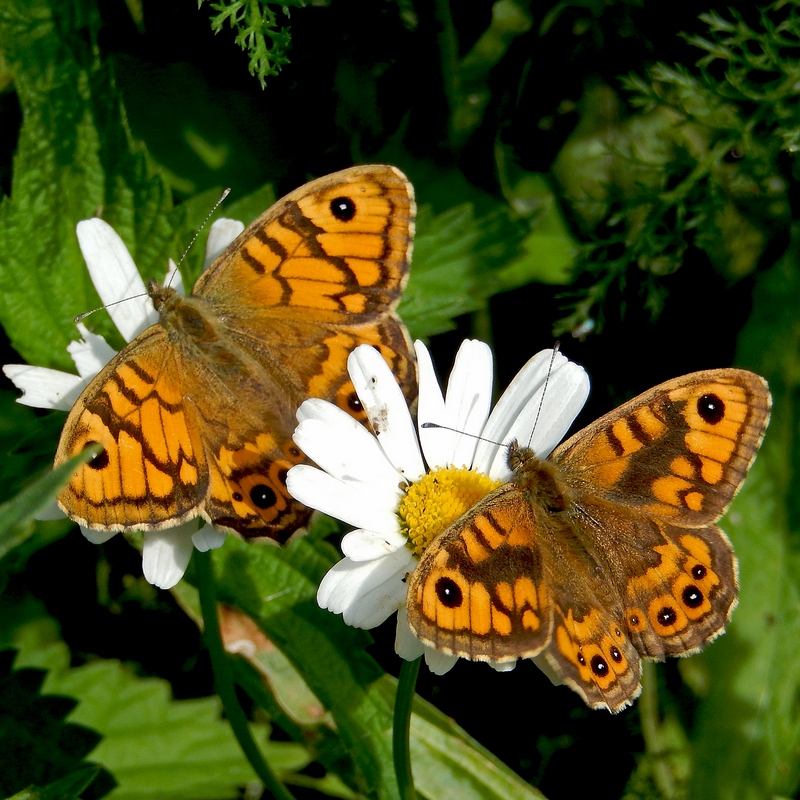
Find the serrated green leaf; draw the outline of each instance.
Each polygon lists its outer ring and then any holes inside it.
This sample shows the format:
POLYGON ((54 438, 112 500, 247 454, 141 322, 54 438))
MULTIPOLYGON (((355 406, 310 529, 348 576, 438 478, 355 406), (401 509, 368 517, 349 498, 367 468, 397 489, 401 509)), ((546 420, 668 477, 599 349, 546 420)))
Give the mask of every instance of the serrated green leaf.
MULTIPOLYGON (((75 772, 76 768, 84 766, 84 759, 96 744, 101 736, 94 731, 65 720, 75 705, 74 699, 48 692, 44 687, 45 674, 43 670, 26 668, 20 663, 14 664, 15 650, 5 650, 0 655, 0 740, 4 744, 0 753, 0 794, 4 795, 29 787, 43 786, 75 772)), ((75 791, 76 781, 60 781, 62 791, 75 791)), ((47 789, 41 789, 40 796, 45 799, 47 789)))
POLYGON ((424 206, 419 209, 410 279, 398 311, 414 337, 427 337, 453 328, 456 316, 484 308, 492 295, 504 288, 495 273, 518 254, 525 229, 514 219, 506 205, 495 204, 494 211, 478 216, 472 203, 463 203, 435 216, 429 206, 424 206))
MULTIPOLYGON (((17 611, 7 606, 2 609, 3 624, 0 628, 0 645, 10 636, 19 650, 18 663, 22 666, 38 666, 49 670, 42 690, 74 698, 79 702, 68 718, 70 722, 89 726, 103 734, 103 739, 91 754, 91 759, 101 764, 113 774, 119 785, 109 796, 114 800, 220 800, 237 797, 237 787, 255 779, 254 773, 244 758, 227 724, 220 718, 221 708, 217 697, 175 701, 171 699, 169 685, 161 679, 141 679, 117 661, 98 660, 74 669, 69 668, 69 651, 59 639, 53 621, 45 615, 37 616, 35 607, 29 605, 17 611)), ((253 734, 263 746, 268 760, 279 773, 291 773, 304 767, 309 761, 306 749, 300 744, 267 741, 267 729, 262 725, 253 725, 253 734)))
MULTIPOLYGON (((75 223, 101 212, 123 237, 140 265, 151 270, 168 237, 164 213, 171 205, 168 191, 162 179, 153 176, 142 147, 132 143, 108 68, 100 62, 92 48, 99 22, 94 5, 73 9, 43 0, 10 0, 0 7, 0 48, 8 61, 24 116, 14 161, 11 195, 0 202, 0 319, 15 348, 29 363, 72 369, 65 347, 75 335, 73 317, 99 305, 76 241, 75 223)), ((104 332, 112 330, 106 320, 104 332)))

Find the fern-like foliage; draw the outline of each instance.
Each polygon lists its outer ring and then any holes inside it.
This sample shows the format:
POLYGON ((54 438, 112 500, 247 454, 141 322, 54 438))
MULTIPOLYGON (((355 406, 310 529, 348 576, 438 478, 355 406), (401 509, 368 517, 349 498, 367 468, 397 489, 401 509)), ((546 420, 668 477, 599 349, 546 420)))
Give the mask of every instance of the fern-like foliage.
POLYGON ((646 75, 628 75, 621 83, 637 113, 615 123, 602 125, 566 144, 553 169, 586 240, 579 262, 584 286, 573 296, 569 314, 557 326, 556 333, 595 330, 602 321, 602 307, 613 289, 624 300, 632 285, 639 289, 638 301, 655 316, 663 306, 667 292, 663 277, 682 267, 689 247, 703 251, 717 271, 732 281, 754 271, 771 238, 786 228, 790 215, 787 191, 792 165, 786 155, 800 150, 800 119, 797 87, 800 81, 800 2, 779 0, 753 13, 758 22, 748 23, 738 11, 730 10, 730 20, 714 12, 700 15, 708 30, 707 35, 683 35, 688 42, 705 52, 693 67, 656 63, 646 75))
MULTIPOLYGON (((270 6, 278 5, 288 17, 288 5, 296 5, 296 3, 264 2, 260 0, 216 0, 210 4, 213 12, 211 19, 212 30, 216 33, 223 29, 226 23, 236 32, 235 43, 248 53, 250 74, 258 78, 262 88, 265 88, 267 76, 276 75, 289 60, 287 54, 291 39, 289 28, 279 27, 277 16, 270 6)), ((205 1, 199 0, 199 6, 205 1)))

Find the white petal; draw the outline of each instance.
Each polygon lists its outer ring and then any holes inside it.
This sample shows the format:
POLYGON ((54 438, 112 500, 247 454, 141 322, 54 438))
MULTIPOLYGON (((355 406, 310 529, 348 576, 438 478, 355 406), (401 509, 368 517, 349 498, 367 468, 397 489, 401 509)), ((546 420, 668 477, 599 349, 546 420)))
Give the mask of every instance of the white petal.
POLYGON ((244 229, 244 224, 240 221, 227 218, 221 218, 212 223, 210 228, 206 243, 204 263, 204 269, 206 268, 224 252, 228 247, 244 229))
POLYGON ((357 562, 373 560, 393 552, 406 545, 407 541, 406 537, 399 533, 378 533, 358 529, 345 535, 341 542, 342 553, 351 560, 357 562))
POLYGON ((130 341, 159 319, 135 264, 122 240, 112 227, 102 220, 96 218, 78 222, 77 229, 79 244, 95 287, 103 303, 109 306, 108 311, 114 323, 126 341, 130 341))
POLYGON ((589 379, 584 369, 573 362, 567 362, 556 372, 551 375, 545 390, 538 419, 535 414, 535 407, 539 405, 540 391, 534 398, 512 427, 509 433, 521 443, 528 441, 531 448, 541 458, 546 458, 555 447, 564 437, 575 418, 582 408, 589 394, 589 379))
MULTIPOLYGON (((508 430, 505 441, 516 439, 522 446, 530 446, 540 458, 545 458, 562 439, 585 402, 589 392, 589 379, 584 369, 573 362, 567 362, 550 375, 546 387, 542 386, 534 393, 508 430)), ((501 449, 495 456, 489 471, 490 477, 502 479, 508 475, 505 451, 501 449)))
POLYGON ((339 480, 322 471, 308 465, 297 465, 289 470, 287 477, 287 487, 291 495, 305 505, 323 512, 356 527, 379 532, 395 532, 399 530, 396 510, 400 493, 396 487, 386 486, 376 487, 358 483, 348 483, 339 480))
POLYGON ((392 464, 409 480, 415 480, 424 473, 424 466, 418 444, 414 425, 402 392, 390 368, 381 355, 370 345, 360 345, 348 357, 348 370, 354 386, 380 444, 392 464))
POLYGON ((450 671, 458 660, 458 656, 452 656, 436 650, 428 646, 425 646, 424 653, 425 661, 430 671, 437 675, 443 675, 450 671))
POLYGON ((94 544, 101 544, 113 538, 119 532, 115 531, 108 531, 92 530, 81 525, 79 528, 84 537, 90 542, 94 544))
POLYGON ((197 528, 197 520, 193 520, 175 527, 157 531, 148 531, 144 533, 142 560, 144 576, 148 582, 162 589, 169 589, 176 585, 182 578, 188 565, 193 548, 192 536, 197 528))
POLYGON ((63 519, 65 515, 62 509, 58 505, 57 501, 55 498, 51 501, 35 515, 34 519, 41 521, 46 521, 50 520, 63 519))
POLYGON ((353 627, 364 629, 371 629, 381 624, 392 614, 405 605, 407 592, 407 585, 404 580, 405 571, 393 576, 362 596, 358 603, 354 603, 343 614, 344 622, 353 627))
POLYGON ((509 672, 514 670, 517 664, 517 660, 512 661, 504 662, 498 662, 490 661, 486 662, 491 667, 498 672, 509 672))
POLYGON ((199 530, 192 535, 192 541, 194 546, 198 551, 203 552, 221 547, 225 542, 226 538, 226 534, 218 530, 208 523, 205 523, 199 530))
POLYGON ((445 402, 449 425, 462 434, 457 436, 455 448, 449 463, 457 467, 472 467, 473 457, 479 441, 476 437, 481 434, 488 418, 492 400, 493 378, 492 351, 486 343, 476 340, 465 340, 460 347, 448 383, 445 402))
POLYGON ((402 607, 398 610, 395 640, 395 652, 402 658, 407 661, 411 661, 415 660, 423 655, 425 647, 421 641, 415 636, 408 623, 406 607, 402 607))
MULTIPOLYGON (((547 349, 535 354, 520 370, 503 393, 491 414, 482 432, 484 439, 478 445, 473 465, 476 469, 487 472, 498 453, 502 451, 504 457, 507 448, 505 446, 510 440, 509 430, 534 396, 543 385, 551 365, 556 369, 568 359, 558 353, 553 360, 553 350, 547 349)), ((520 444, 527 445, 527 439, 520 444)), ((533 405, 538 410, 538 402, 533 405)))
POLYGON ((117 351, 112 348, 101 335, 95 334, 88 330, 83 323, 78 323, 77 327, 82 339, 74 340, 67 346, 67 350, 70 354, 81 378, 88 382, 115 356, 117 351))
POLYGON ((298 425, 292 437, 300 449, 320 467, 331 475, 346 482, 355 482, 379 487, 383 485, 398 486, 404 478, 390 463, 375 437, 365 428, 344 412, 331 404, 326 403, 338 419, 332 421, 315 418, 303 419, 298 425))
POLYGON ((427 465, 431 469, 450 465, 450 460, 455 450, 455 445, 459 432, 450 429, 450 422, 447 416, 444 397, 429 353, 423 342, 417 341, 415 347, 418 363, 419 388, 417 412, 419 440, 427 465), (422 428, 423 423, 432 423, 449 427, 422 428))
POLYGON ((16 400, 21 404, 33 407, 55 409, 69 411, 85 386, 85 382, 80 376, 52 369, 27 365, 10 364, 3 366, 3 372, 24 394, 16 400))
POLYGON ((174 290, 180 295, 185 296, 186 292, 183 282, 182 276, 176 264, 171 257, 168 261, 168 268, 163 282, 163 286, 172 288, 174 290))
POLYGON ((346 558, 334 565, 323 578, 317 591, 317 602, 321 608, 326 608, 333 613, 347 613, 361 602, 364 597, 383 584, 404 577, 405 573, 414 568, 414 557, 407 549, 403 548, 382 558, 367 562, 354 562, 346 558))

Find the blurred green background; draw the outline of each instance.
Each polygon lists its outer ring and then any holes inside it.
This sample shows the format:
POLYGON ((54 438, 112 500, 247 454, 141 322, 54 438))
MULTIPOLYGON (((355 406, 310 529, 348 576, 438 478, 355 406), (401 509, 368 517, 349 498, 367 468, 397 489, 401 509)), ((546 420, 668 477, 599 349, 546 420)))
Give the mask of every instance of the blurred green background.
MULTIPOLYGON (((594 390, 577 424, 585 424, 642 390, 688 371, 736 364, 766 376, 774 397, 773 423, 747 483, 723 523, 740 557, 740 603, 726 634, 703 654, 648 669, 644 698, 617 717, 586 709, 574 692, 554 686, 528 662, 507 675, 465 662, 440 679, 421 670, 414 750, 417 787, 425 797, 670 798, 786 798, 796 796, 800 771, 800 617, 796 464, 800 268, 798 264, 798 152, 800 145, 800 9, 797 2, 672 4, 627 0, 452 2, 445 0, 359 0, 172 2, 105 0, 0 0, 0 321, 5 332, 2 363, 27 362, 69 370, 74 315, 98 306, 73 234, 77 221, 99 213, 121 233, 145 277, 162 277, 167 256, 179 257, 225 186, 234 190, 220 213, 250 221, 277 198, 311 178, 357 163, 387 162, 404 170, 416 188, 419 212, 412 279, 400 310, 413 335, 428 339, 442 375, 465 335, 487 339, 495 348, 498 384, 502 388, 530 355, 559 339, 564 353, 588 369, 594 390)), ((121 537, 93 547, 69 524, 21 522, 9 505, 0 518, 0 644, 18 651, 0 656, 0 796, 50 784, 43 797, 206 798, 260 797, 259 788, 221 718, 198 630, 192 571, 172 596, 143 582, 140 554, 121 537)), ((396 797, 387 739, 396 660, 393 620, 367 635, 314 608, 314 586, 337 555, 320 529, 289 553, 229 541, 215 556, 223 600, 253 617, 279 649, 239 668, 259 737, 299 797, 396 797), (294 593, 269 604, 287 586, 294 593)), ((0 394, 1 499, 9 500, 49 468, 64 416, 23 409, 8 382, 0 394)), ((199 273, 202 247, 196 246, 185 263, 193 278, 199 273)), ((109 321, 96 313, 88 324, 114 338, 109 321)))

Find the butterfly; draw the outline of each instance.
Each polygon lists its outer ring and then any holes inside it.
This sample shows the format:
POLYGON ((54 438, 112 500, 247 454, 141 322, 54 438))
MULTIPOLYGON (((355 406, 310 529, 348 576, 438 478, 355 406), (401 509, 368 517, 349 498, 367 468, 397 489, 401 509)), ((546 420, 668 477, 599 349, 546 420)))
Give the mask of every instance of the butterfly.
POLYGON ((416 392, 416 366, 408 335, 395 310, 407 280, 412 248, 415 208, 412 186, 400 171, 388 165, 356 166, 310 182, 278 201, 253 222, 198 279, 189 297, 152 282, 148 291, 161 318, 117 354, 88 385, 69 413, 55 456, 56 467, 94 442, 104 448, 94 459, 77 469, 57 499, 67 516, 91 529, 113 531, 168 528, 198 516, 245 539, 267 538, 283 543, 312 513, 287 494, 285 472, 305 458, 291 440, 297 407, 308 397, 327 398, 361 421, 367 420, 346 371, 347 356, 358 344, 371 344, 384 356, 410 400, 416 392))
POLYGON ((410 627, 425 644, 461 658, 502 662, 531 657, 556 679, 572 687, 590 707, 619 712, 639 696, 641 660, 692 654, 723 632, 737 601, 737 562, 729 540, 716 524, 740 487, 760 445, 768 423, 771 400, 766 381, 748 370, 721 369, 688 374, 660 385, 617 408, 562 443, 546 460, 513 441, 507 449, 511 479, 486 496, 431 543, 408 579, 407 610, 410 627))

